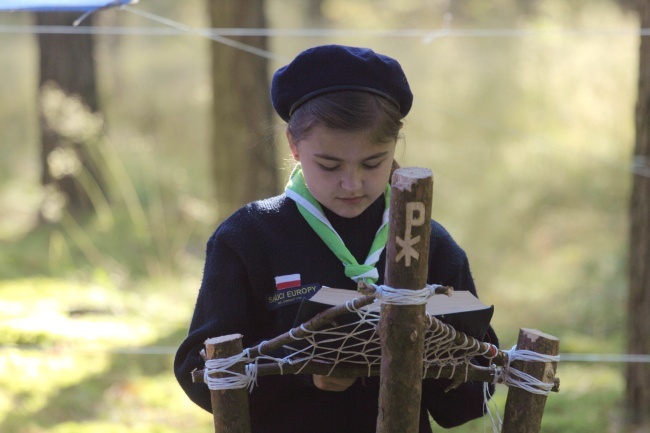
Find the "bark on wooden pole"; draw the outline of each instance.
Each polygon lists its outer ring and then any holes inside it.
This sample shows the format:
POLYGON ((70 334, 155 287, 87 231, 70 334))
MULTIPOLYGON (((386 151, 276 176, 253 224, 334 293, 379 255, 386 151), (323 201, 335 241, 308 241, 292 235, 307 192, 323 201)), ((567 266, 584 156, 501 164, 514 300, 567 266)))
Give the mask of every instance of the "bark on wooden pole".
MULTIPOLYGON (((632 184, 629 208, 629 231, 628 264, 627 268, 629 285, 627 305, 627 354, 650 354, 650 38, 640 37, 639 44, 638 94, 636 105, 635 126, 636 134, 632 165, 632 184)), ((631 431, 650 431, 650 363, 630 362, 625 364, 626 389, 625 394, 625 425, 631 431)), ((640 27, 644 29, 650 27, 650 2, 638 0, 635 4, 639 14, 640 27)))
MULTIPOLYGON (((424 305, 396 305, 384 304, 381 308, 381 315, 378 327, 381 344, 379 410, 377 428, 377 433, 409 433, 419 431, 420 408, 423 373, 423 353, 426 311, 424 305)), ((417 290, 425 287, 428 271, 428 264, 433 177, 430 170, 422 168, 403 168, 395 171, 392 178, 390 226, 387 247, 385 284, 391 288, 417 290)))
MULTIPOLYGON (((248 393, 246 388, 239 389, 217 390, 210 390, 212 410, 214 422, 215 433, 251 433, 248 393)), ((225 335, 227 336, 211 338, 205 341, 205 350, 207 359, 211 359, 226 358, 240 354, 243 350, 242 343, 242 336, 238 334, 225 335)), ((232 372, 243 374, 245 370, 245 365, 241 363, 235 365, 230 368, 232 372)))
MULTIPOLYGON (((505 408, 502 433, 536 433, 540 431, 543 414, 547 396, 531 393, 518 387, 509 387, 505 408)), ((537 353, 551 355, 559 355, 559 339, 555 337, 534 329, 521 328, 518 339, 517 350, 529 350, 537 353)), ((546 383, 554 383, 557 362, 539 362, 513 361, 511 367, 524 372, 546 383)))

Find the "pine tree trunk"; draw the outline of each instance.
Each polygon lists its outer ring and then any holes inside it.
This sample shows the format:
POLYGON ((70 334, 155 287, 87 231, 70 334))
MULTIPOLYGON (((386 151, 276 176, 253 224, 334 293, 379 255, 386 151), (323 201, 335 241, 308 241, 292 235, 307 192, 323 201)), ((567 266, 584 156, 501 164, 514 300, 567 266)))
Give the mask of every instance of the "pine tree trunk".
MULTIPOLYGON (((628 321, 628 354, 650 354, 650 348, 650 132, 650 37, 641 37, 639 64, 639 82, 636 112, 636 140, 634 154, 634 168, 630 214, 629 286, 628 321)), ((650 363, 628 363, 626 373, 627 388, 626 393, 626 406, 628 410, 628 424, 636 429, 650 428, 650 363)), ((646 0, 638 3, 641 28, 650 28, 650 6, 646 0)))
MULTIPOLYGON (((211 45, 213 84, 212 143, 212 171, 216 189, 216 198, 219 209, 219 218, 223 219, 247 202, 276 194, 278 190, 277 166, 273 140, 272 120, 267 59, 214 41, 211 45)), ((264 0, 239 1, 235 0, 209 0, 209 7, 212 27, 217 28, 231 27, 236 28, 264 28, 266 24, 264 0)), ((236 38, 240 42, 266 50, 267 39, 260 37, 236 38)))

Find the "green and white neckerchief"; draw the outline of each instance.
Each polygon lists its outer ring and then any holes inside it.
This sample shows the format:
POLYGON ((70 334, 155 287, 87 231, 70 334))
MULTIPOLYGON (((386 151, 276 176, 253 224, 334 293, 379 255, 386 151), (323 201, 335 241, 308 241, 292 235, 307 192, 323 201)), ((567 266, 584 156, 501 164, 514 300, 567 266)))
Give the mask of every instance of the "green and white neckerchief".
POLYGON ((367 258, 363 264, 359 264, 355 258, 345 245, 343 241, 324 214, 321 205, 308 190, 300 164, 297 164, 293 171, 285 188, 285 192, 288 197, 295 201, 300 212, 307 222, 343 264, 345 269, 345 275, 349 277, 356 282, 360 280, 370 283, 375 283, 379 277, 378 271, 375 266, 386 245, 388 237, 388 224, 391 187, 387 185, 385 193, 385 208, 380 227, 376 233, 367 258))

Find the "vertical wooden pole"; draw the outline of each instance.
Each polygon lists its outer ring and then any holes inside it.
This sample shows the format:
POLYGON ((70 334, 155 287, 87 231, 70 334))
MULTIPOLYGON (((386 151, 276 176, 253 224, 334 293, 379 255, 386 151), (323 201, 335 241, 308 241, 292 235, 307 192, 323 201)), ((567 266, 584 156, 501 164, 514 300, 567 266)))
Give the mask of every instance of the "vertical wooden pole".
MULTIPOLYGON (((632 164, 632 179, 631 196, 629 202, 629 236, 627 273, 629 284, 627 304, 627 354, 650 354, 650 37, 639 37, 639 45, 638 94, 636 103, 635 126, 636 133, 632 164)), ((650 431, 650 363, 630 362, 625 364, 625 425, 631 431, 650 431)), ((650 1, 637 1, 633 3, 638 11, 641 29, 650 27, 650 1)))
MULTIPOLYGON (((543 414, 547 396, 534 394, 517 387, 509 387, 505 408, 502 433, 536 433, 540 431, 543 414)), ((534 329, 521 328, 519 334, 517 346, 517 350, 528 350, 547 355, 559 355, 559 339, 555 337, 534 329)), ((553 383, 557 366, 557 363, 513 361, 511 367, 526 373, 546 383, 553 383)))
MULTIPOLYGON (((210 390, 215 433, 251 433, 248 396, 246 387, 241 389, 219 390, 210 390)), ((227 336, 211 338, 205 341, 206 358, 211 359, 226 358, 240 354, 243 350, 242 343, 242 336, 238 334, 225 335, 227 336)), ((243 363, 232 367, 231 371, 244 374, 245 368, 243 363)))
MULTIPOLYGON (((381 315, 378 327, 381 345, 381 356, 379 409, 377 433, 413 433, 419 430, 423 366, 423 353, 426 311, 424 305, 399 305, 383 304, 381 310, 381 315)), ((433 177, 430 170, 422 168, 403 168, 395 171, 392 178, 390 226, 387 247, 385 284, 391 288, 418 290, 425 287, 428 273, 428 265, 433 177)))

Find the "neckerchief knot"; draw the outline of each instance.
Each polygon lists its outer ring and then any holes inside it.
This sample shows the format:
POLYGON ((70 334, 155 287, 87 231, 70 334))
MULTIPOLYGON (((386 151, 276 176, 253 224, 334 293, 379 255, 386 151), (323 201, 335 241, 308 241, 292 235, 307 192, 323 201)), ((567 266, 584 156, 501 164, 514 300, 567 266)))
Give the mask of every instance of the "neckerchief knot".
POLYGON ((304 179, 301 165, 297 163, 285 188, 285 192, 288 197, 296 202, 299 211, 308 223, 336 256, 343 263, 346 275, 356 282, 360 280, 370 283, 376 283, 379 277, 376 265, 386 245, 388 237, 388 222, 390 198, 390 185, 387 185, 385 193, 385 208, 381 224, 376 234, 367 257, 363 264, 359 264, 355 258, 345 245, 343 241, 324 214, 321 206, 308 189, 304 179))

